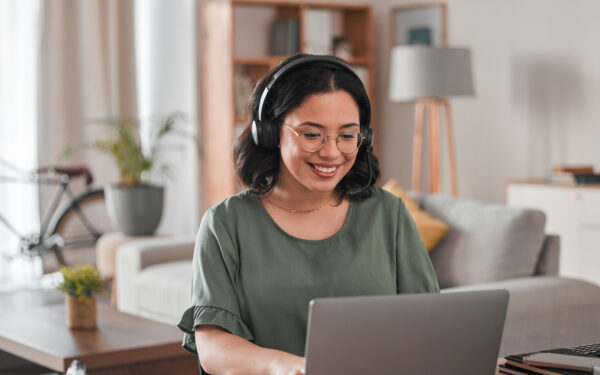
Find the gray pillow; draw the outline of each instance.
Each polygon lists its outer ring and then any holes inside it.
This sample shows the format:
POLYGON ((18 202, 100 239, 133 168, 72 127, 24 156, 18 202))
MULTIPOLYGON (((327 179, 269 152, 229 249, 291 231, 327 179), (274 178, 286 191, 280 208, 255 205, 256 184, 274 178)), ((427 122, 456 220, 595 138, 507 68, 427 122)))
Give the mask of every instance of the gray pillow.
POLYGON ((545 215, 541 211, 480 202, 446 195, 439 194, 424 196, 423 208, 432 215, 446 222, 452 229, 430 253, 440 287, 444 288, 532 275, 544 240, 545 215))

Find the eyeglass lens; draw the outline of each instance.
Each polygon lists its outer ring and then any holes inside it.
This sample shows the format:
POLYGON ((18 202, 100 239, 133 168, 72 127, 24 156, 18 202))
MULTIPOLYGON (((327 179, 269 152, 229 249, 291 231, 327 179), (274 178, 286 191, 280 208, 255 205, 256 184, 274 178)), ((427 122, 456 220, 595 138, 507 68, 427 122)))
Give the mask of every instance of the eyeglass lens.
MULTIPOLYGON (((312 152, 316 152, 323 148, 328 138, 334 138, 331 136, 327 136, 319 131, 309 131, 301 133, 300 139, 302 147, 305 151, 312 152)), ((341 133, 335 137, 336 143, 339 150, 344 153, 351 153, 357 150, 362 141, 362 133, 350 131, 341 133)))

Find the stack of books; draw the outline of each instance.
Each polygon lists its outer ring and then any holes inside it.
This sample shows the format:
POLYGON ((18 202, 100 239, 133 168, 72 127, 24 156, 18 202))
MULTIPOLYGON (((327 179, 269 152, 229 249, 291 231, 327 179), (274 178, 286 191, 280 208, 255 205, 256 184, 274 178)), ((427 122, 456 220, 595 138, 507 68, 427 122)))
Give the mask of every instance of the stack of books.
POLYGON ((600 174, 595 173, 593 166, 556 166, 547 177, 547 181, 554 182, 576 184, 600 184, 600 174))
POLYGON ((556 349, 533 353, 506 356, 504 364, 499 365, 499 371, 501 374, 522 375, 536 374, 551 375, 580 375, 587 374, 600 375, 600 344, 591 344, 577 347, 556 349))

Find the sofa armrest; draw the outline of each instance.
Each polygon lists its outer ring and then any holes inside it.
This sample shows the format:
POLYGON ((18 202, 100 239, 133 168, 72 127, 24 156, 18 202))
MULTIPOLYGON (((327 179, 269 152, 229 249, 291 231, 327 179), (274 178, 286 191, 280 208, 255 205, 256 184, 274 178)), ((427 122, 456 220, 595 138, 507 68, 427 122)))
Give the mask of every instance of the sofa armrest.
POLYGON ((557 235, 550 235, 546 234, 536 266, 534 274, 535 275, 558 276, 559 270, 560 237, 557 235))
POLYGON ((135 280, 140 272, 145 268, 158 264, 191 259, 193 257, 195 238, 190 236, 183 237, 168 237, 145 239, 132 241, 120 246, 116 254, 115 271, 115 283, 117 299, 117 306, 119 310, 138 315, 135 288, 135 280))

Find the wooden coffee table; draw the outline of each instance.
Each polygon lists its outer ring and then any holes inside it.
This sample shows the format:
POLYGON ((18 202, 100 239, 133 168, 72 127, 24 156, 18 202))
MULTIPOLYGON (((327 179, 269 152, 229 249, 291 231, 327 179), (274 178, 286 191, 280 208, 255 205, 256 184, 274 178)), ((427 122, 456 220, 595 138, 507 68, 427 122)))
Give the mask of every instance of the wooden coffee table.
POLYGON ((72 361, 76 359, 85 363, 88 374, 199 374, 197 358, 185 352, 181 346, 182 334, 177 327, 164 324, 119 312, 105 303, 98 303, 98 330, 80 331, 70 330, 66 328, 64 305, 57 303, 32 307, 0 308, 0 350, 55 371, 65 372, 72 361))

